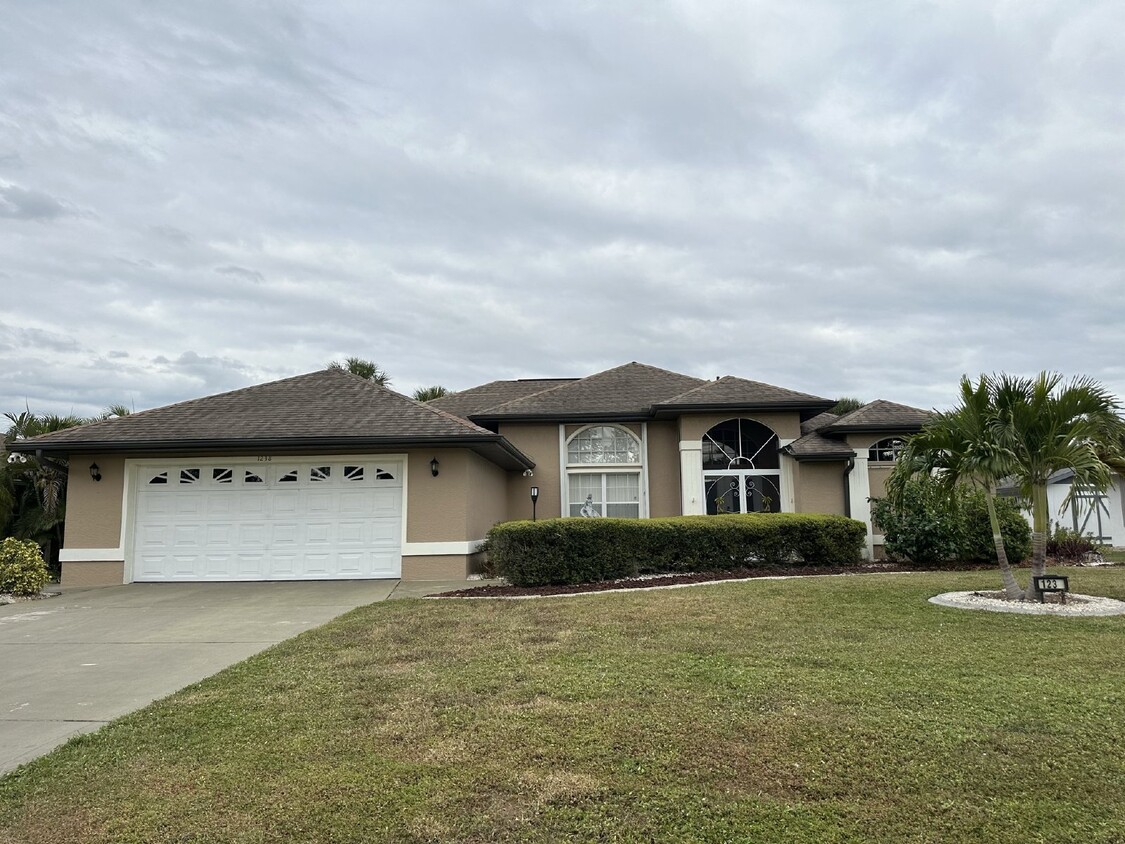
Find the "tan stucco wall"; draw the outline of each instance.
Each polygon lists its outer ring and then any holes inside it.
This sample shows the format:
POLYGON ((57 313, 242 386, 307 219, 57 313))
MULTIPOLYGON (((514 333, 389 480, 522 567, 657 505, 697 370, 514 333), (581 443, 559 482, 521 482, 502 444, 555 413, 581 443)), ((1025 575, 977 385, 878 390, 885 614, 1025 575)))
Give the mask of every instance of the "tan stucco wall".
POLYGON ((765 425, 775 432, 780 439, 796 439, 800 437, 800 417, 798 412, 775 412, 741 413, 730 412, 718 414, 711 413, 683 415, 679 419, 680 440, 693 441, 701 440, 704 434, 714 426, 729 419, 742 418, 755 420, 765 425))
POLYGON ((430 555, 428 556, 405 556, 402 561, 402 580, 412 581, 465 579, 473 570, 473 558, 478 555, 430 555))
MULTIPOLYGON (((469 468, 468 509, 468 532, 470 540, 484 538, 490 528, 496 523, 508 520, 507 505, 508 473, 480 456, 470 453, 469 468)), ((510 474, 518 475, 517 471, 510 474)))
POLYGON ((870 492, 870 498, 883 498, 886 494, 886 482, 892 470, 893 466, 888 464, 869 464, 868 472, 869 476, 870 492))
POLYGON ((124 582, 124 562, 67 562, 62 565, 61 585, 65 587, 96 587, 120 585, 124 582))
POLYGON ((652 422, 648 424, 648 451, 649 507, 651 517, 681 516, 681 492, 679 442, 679 427, 677 422, 652 422))
POLYGON ((124 486, 124 456, 88 455, 74 457, 68 478, 63 548, 118 548, 121 541, 122 502, 124 486), (90 477, 88 468, 93 462, 98 464, 103 479, 97 483, 90 477))
POLYGON ((532 514, 530 496, 530 488, 535 485, 540 489, 536 515, 540 518, 555 518, 561 516, 559 462, 559 426, 555 424, 501 424, 498 432, 535 462, 534 477, 524 477, 518 472, 508 473, 506 520, 530 519, 532 514))
POLYGON ((414 542, 464 541, 481 537, 469 535, 468 517, 471 458, 476 456, 464 449, 421 449, 408 451, 408 484, 406 508, 407 526, 406 541, 414 542), (432 474, 429 461, 436 457, 439 462, 439 473, 436 478, 432 474))
POLYGON ((841 515, 845 515, 845 507, 843 487, 843 473, 846 465, 844 461, 823 463, 815 462, 798 463, 799 469, 795 474, 796 486, 796 508, 799 513, 823 513, 841 515))

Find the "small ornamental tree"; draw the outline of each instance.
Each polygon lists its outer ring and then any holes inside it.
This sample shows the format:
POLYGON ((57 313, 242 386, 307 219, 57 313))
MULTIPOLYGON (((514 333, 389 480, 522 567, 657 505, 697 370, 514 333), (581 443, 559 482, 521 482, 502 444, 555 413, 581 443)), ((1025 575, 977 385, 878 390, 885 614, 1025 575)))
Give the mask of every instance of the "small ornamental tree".
POLYGON ((37 595, 49 581, 49 573, 41 550, 35 542, 28 540, 21 540, 10 537, 0 541, 0 592, 21 596, 37 595))

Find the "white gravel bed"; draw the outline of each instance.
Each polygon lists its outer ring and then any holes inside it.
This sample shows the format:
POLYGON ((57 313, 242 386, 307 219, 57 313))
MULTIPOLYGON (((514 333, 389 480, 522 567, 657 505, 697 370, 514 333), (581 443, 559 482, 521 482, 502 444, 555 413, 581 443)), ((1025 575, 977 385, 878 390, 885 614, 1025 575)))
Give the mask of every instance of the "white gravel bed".
POLYGON ((1011 601, 998 597, 993 593, 984 593, 976 591, 947 592, 930 598, 928 602, 953 608, 985 611, 1070 617, 1083 617, 1125 615, 1125 602, 1109 598, 1070 593, 1067 597, 1067 603, 1040 603, 1036 601, 1011 601))

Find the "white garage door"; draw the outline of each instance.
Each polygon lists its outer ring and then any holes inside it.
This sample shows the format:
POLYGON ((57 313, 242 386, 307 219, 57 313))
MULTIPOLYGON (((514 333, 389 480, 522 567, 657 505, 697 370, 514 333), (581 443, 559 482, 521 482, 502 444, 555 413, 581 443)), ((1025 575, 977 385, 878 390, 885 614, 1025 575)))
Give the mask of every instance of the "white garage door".
POLYGON ((402 464, 399 460, 271 457, 255 462, 190 461, 141 464, 135 467, 136 498, 133 537, 133 576, 136 581, 199 581, 362 579, 399 577, 401 572, 402 464))

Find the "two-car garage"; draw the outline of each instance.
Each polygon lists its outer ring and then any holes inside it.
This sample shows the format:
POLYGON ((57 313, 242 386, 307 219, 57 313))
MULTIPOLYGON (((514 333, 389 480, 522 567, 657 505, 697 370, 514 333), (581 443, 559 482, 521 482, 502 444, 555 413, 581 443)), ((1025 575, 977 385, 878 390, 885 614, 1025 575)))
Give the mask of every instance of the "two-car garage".
POLYGON ((130 463, 132 545, 126 552, 135 581, 207 580, 213 581, 393 578, 401 575, 404 460, 379 456, 339 457, 265 457, 207 461, 188 459, 130 463))

